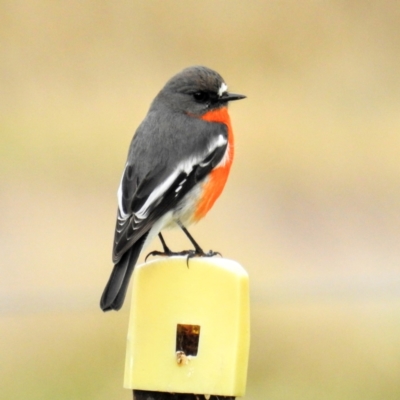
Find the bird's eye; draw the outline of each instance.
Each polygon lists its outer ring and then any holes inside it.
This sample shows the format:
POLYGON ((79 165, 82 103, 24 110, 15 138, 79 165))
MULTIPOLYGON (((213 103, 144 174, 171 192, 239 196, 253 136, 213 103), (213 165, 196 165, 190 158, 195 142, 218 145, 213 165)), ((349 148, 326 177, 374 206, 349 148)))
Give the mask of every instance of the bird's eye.
POLYGON ((209 93, 203 91, 199 91, 194 93, 193 92, 193 96, 196 101, 200 103, 204 103, 209 101, 210 100, 210 96, 209 93))

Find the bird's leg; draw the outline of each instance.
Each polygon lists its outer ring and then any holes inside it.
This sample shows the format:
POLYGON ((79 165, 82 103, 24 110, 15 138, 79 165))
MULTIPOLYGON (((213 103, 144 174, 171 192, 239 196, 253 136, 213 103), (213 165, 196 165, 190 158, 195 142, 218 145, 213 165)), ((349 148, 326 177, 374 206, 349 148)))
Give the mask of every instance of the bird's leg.
POLYGON ((165 254, 169 254, 173 252, 167 247, 166 243, 161 233, 161 231, 158 235, 160 240, 162 244, 163 250, 165 254))
POLYGON ((186 250, 179 252, 174 252, 170 250, 165 241, 160 231, 158 235, 160 240, 164 251, 153 251, 147 254, 144 261, 147 261, 147 258, 151 256, 165 256, 169 257, 174 256, 180 256, 187 255, 187 266, 189 262, 189 259, 197 256, 200 257, 211 257, 217 255, 222 255, 218 252, 215 252, 211 250, 206 253, 203 250, 195 240, 183 224, 179 221, 177 221, 177 225, 178 224, 194 247, 194 250, 186 250))
POLYGON ((170 250, 165 241, 161 233, 161 231, 158 235, 162 245, 163 249, 163 251, 153 251, 147 254, 146 258, 145 256, 145 262, 149 256, 169 256, 167 257, 176 256, 189 255, 194 251, 192 250, 187 250, 179 252, 174 252, 170 250))
POLYGON ((204 256, 205 254, 201 247, 198 244, 193 237, 189 232, 185 226, 182 225, 184 224, 179 223, 179 225, 182 230, 188 238, 194 247, 195 255, 204 256))
POLYGON ((211 257, 217 255, 222 255, 218 252, 215 252, 211 250, 210 250, 206 253, 205 253, 189 232, 185 226, 179 221, 178 220, 178 224, 182 230, 188 238, 193 245, 194 246, 194 250, 188 252, 188 256, 187 261, 188 263, 189 258, 192 258, 196 256, 205 257, 211 257))

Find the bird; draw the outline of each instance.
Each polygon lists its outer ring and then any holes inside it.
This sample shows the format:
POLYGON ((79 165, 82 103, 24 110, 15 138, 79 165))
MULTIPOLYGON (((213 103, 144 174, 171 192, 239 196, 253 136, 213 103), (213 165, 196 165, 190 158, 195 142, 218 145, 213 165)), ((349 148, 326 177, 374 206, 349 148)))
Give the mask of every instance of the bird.
POLYGON ((130 145, 125 166, 117 193, 118 207, 112 258, 114 265, 113 269, 100 301, 100 306, 103 311, 118 310, 122 307, 132 273, 141 251, 158 235, 164 252, 154 251, 148 255, 163 255, 212 256, 220 253, 210 251, 205 253, 187 229, 188 226, 201 220, 211 208, 223 190, 229 174, 234 156, 234 138, 227 105, 232 101, 244 99, 244 95, 228 92, 228 86, 219 73, 205 66, 191 66, 174 75, 165 85, 153 100, 146 116, 135 132, 130 145), (195 249, 178 252, 172 252, 166 244, 161 232, 163 229, 181 227, 195 249))

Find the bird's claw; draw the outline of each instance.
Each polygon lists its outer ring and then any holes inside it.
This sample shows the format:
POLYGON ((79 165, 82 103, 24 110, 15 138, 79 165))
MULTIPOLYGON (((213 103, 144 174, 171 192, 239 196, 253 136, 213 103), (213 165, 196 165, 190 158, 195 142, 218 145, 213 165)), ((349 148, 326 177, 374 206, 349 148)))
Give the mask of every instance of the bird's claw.
POLYGON ((189 267, 189 259, 196 257, 212 257, 218 255, 222 257, 221 253, 210 250, 207 252, 202 251, 190 250, 187 255, 186 262, 188 269, 189 267))
POLYGON ((147 262, 148 257, 153 256, 168 256, 168 254, 164 252, 158 251, 153 251, 149 253, 148 253, 145 258, 145 262, 147 262))

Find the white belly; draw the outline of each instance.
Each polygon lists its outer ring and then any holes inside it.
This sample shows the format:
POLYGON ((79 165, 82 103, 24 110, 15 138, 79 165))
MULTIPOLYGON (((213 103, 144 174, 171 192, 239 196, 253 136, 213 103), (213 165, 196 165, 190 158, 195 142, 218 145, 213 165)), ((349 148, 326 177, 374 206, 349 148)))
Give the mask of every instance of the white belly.
POLYGON ((202 187, 207 181, 207 177, 202 183, 196 186, 188 193, 185 196, 174 210, 168 212, 156 222, 150 230, 147 238, 144 244, 143 249, 147 246, 160 231, 164 229, 170 229, 179 227, 177 223, 178 220, 186 227, 190 226, 193 222, 193 216, 195 211, 202 192, 202 187))

